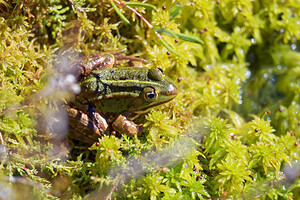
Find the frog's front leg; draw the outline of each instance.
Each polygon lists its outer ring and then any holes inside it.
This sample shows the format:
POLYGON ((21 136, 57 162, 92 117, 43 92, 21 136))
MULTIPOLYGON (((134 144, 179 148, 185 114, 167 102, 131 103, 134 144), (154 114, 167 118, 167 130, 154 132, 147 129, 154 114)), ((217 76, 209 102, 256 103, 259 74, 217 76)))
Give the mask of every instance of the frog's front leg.
POLYGON ((112 127, 113 129, 121 134, 125 134, 129 136, 129 137, 133 137, 135 135, 140 136, 142 133, 143 129, 143 125, 138 125, 134 123, 134 122, 128 119, 123 115, 119 114, 112 124, 112 127))
POLYGON ((83 142, 90 145, 94 143, 95 142, 97 142, 99 137, 103 136, 108 129, 109 126, 106 119, 90 105, 84 106, 85 108, 82 110, 86 110, 86 113, 79 110, 75 108, 73 108, 68 105, 64 106, 68 112, 69 117, 70 131, 70 135, 74 138, 83 142))

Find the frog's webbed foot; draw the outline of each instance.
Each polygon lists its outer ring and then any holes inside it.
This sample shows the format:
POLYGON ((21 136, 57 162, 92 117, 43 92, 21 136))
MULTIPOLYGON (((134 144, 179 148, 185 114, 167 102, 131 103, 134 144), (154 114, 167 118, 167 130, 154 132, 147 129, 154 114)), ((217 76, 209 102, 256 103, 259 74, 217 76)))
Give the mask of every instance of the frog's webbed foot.
POLYGON ((129 60, 129 65, 132 67, 137 67, 134 63, 134 61, 139 62, 144 64, 148 62, 148 61, 142 58, 132 56, 128 56, 120 54, 114 55, 115 57, 116 63, 122 62, 126 61, 124 62, 128 62, 129 60))
POLYGON ((108 128, 108 125, 105 118, 99 113, 96 110, 88 108, 87 112, 91 112, 87 114, 77 109, 73 108, 66 104, 65 109, 68 111, 70 128, 70 133, 71 137, 78 140, 90 145, 94 143, 95 142, 97 142, 99 137, 103 136, 108 128))
POLYGON ((142 58, 137 57, 133 56, 130 56, 124 55, 124 53, 127 49, 125 47, 125 49, 113 52, 110 53, 114 56, 115 60, 115 63, 118 64, 123 63, 127 63, 128 61, 129 66, 135 68, 140 66, 136 65, 137 64, 133 62, 138 62, 144 64, 148 63, 148 61, 142 58))
POLYGON ((130 137, 132 137, 136 135, 139 136, 142 134, 143 130, 143 125, 138 125, 136 124, 132 121, 128 119, 123 115, 119 115, 114 121, 112 124, 113 129, 120 133, 121 134, 125 134, 129 136, 130 137))

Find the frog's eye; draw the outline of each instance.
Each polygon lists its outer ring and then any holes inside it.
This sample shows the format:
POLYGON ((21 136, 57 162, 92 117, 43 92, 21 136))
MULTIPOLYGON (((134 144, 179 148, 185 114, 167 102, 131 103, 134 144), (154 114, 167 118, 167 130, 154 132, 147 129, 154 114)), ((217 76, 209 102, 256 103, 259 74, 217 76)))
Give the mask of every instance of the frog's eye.
POLYGON ((153 80, 160 81, 163 79, 163 73, 162 69, 158 68, 156 69, 150 69, 148 75, 149 78, 153 80))
POLYGON ((151 87, 148 87, 144 88, 143 92, 145 100, 149 101, 153 101, 157 99, 158 95, 158 94, 155 90, 155 89, 151 87))

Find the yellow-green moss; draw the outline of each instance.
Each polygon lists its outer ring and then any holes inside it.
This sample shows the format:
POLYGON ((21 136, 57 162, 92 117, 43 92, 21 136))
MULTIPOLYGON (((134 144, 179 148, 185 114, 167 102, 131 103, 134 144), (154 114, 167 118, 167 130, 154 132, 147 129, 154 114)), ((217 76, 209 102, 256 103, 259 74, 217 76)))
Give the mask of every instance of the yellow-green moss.
MULTIPOLYGON (((72 199, 109 197, 119 199, 205 199, 209 198, 238 199, 299 199, 299 170, 286 180, 284 167, 299 158, 298 138, 300 134, 300 55, 299 50, 300 28, 300 11, 299 2, 290 0, 280 1, 222 0, 163 1, 149 0, 128 5, 144 17, 139 16, 119 1, 43 0, 17 1, 0 0, 0 180, 6 193, 13 197, 26 196, 30 199, 72 199), (157 109, 153 109, 138 120, 144 120, 145 130, 141 137, 135 138, 108 136, 99 139, 99 144, 88 147, 78 144, 68 145, 64 139, 65 129, 58 132, 42 124, 53 124, 66 118, 61 108, 63 101, 73 95, 70 88, 62 83, 68 71, 66 58, 97 52, 111 52, 125 49, 124 54, 142 57, 150 62, 145 67, 161 67, 168 76, 178 82, 179 94, 174 100, 157 109)), ((299 169, 299 162, 294 166, 299 169)))

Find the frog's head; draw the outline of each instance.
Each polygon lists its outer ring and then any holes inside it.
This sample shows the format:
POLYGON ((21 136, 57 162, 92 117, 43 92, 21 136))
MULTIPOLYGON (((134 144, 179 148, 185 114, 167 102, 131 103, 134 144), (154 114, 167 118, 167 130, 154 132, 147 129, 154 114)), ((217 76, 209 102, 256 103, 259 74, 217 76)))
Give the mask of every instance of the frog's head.
POLYGON ((144 112, 153 107, 160 105, 169 101, 176 97, 178 93, 178 89, 171 79, 163 74, 162 70, 158 68, 159 69, 150 69, 147 75, 148 76, 147 85, 144 85, 143 89, 140 93, 139 98, 137 98, 134 102, 135 106, 131 110, 137 112, 144 112))

